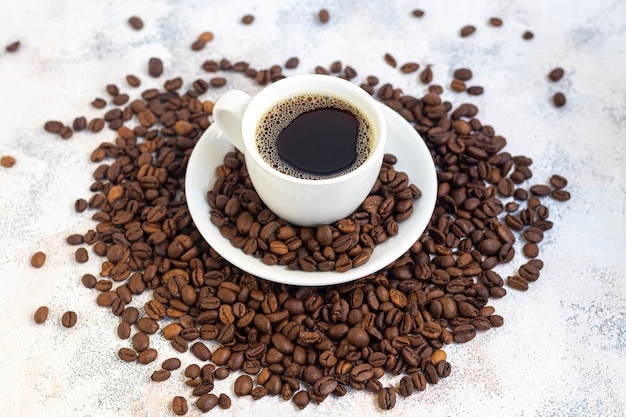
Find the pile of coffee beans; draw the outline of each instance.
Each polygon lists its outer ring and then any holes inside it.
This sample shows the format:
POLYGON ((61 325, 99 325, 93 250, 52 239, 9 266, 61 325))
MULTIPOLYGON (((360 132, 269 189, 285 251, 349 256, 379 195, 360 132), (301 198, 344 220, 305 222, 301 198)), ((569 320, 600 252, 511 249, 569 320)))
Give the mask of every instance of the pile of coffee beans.
POLYGON ((370 193, 358 209, 349 216, 334 223, 311 227, 302 227, 291 225, 268 209, 255 191, 247 174, 243 154, 234 151, 225 155, 223 164, 216 168, 218 177, 207 197, 211 210, 211 222, 218 227, 221 235, 230 240, 231 244, 247 254, 261 259, 266 265, 283 265, 293 270, 345 272, 368 263, 375 246, 398 234, 400 224, 412 214, 414 201, 422 195, 417 185, 411 184, 406 173, 396 171, 393 167, 397 160, 394 155, 386 154, 377 180, 370 193))
MULTIPOLYGON (((567 201, 566 179, 556 174, 545 184, 527 184, 532 177, 531 158, 506 153, 506 139, 477 119, 478 108, 469 102, 455 106, 441 98, 443 87, 433 84, 433 70, 427 65, 418 76, 429 92, 414 97, 372 75, 362 78, 361 87, 404 117, 423 136, 438 169, 437 206, 426 230, 407 252, 382 270, 352 282, 325 288, 280 285, 256 277, 227 262, 200 237, 186 207, 184 175, 189 157, 201 134, 211 125, 213 102, 199 98, 210 88, 222 88, 230 77, 247 76, 263 86, 284 77, 280 64, 257 70, 245 61, 205 60, 203 70, 221 75, 186 83, 178 76, 164 81, 163 89, 149 88, 132 101, 114 85, 107 86, 112 108, 90 121, 78 116, 73 123, 47 122, 44 129, 66 139, 82 129, 96 133, 107 127, 116 133, 115 140, 101 143, 90 158, 95 164, 90 198, 75 201, 75 211, 89 213, 96 224, 92 230, 68 236, 67 243, 78 246, 75 257, 79 263, 87 260, 85 245, 103 259, 99 272, 82 276, 83 285, 97 291, 96 302, 119 318, 117 334, 125 344, 117 351, 121 361, 152 364, 160 353, 150 346, 152 337, 164 337, 178 353, 190 351, 199 362, 184 367, 185 386, 192 387, 193 405, 202 412, 231 406, 231 398, 224 393, 214 393, 215 381, 234 377, 234 395, 258 399, 268 395, 292 402, 299 409, 358 389, 374 393, 381 409, 393 409, 399 397, 407 397, 448 376, 452 370, 443 346, 471 341, 479 332, 503 325, 503 319, 488 302, 504 296, 507 287, 523 291, 539 278, 543 263, 537 258, 542 237, 552 228, 546 199, 567 201), (522 255, 529 260, 505 279, 493 269, 514 259, 516 241, 523 241, 522 255), (400 382, 384 386, 384 375, 397 375, 400 382), (149 292, 150 300, 139 306, 136 296, 149 292)), ((320 246, 300 243, 296 257, 282 259, 284 250, 299 233, 268 214, 252 190, 234 179, 244 166, 240 153, 226 154, 219 179, 208 198, 214 222, 236 241, 232 229, 271 224, 270 239, 256 240, 255 256, 292 267, 324 269, 334 255, 337 270, 339 237, 344 227, 348 237, 360 220, 308 232, 320 246), (325 254, 323 247, 332 247, 334 254, 325 254)), ((362 210, 371 218, 359 227, 381 227, 391 236, 384 223, 373 224, 368 206, 380 210, 391 192, 404 193, 410 202, 420 194, 409 186, 407 177, 393 170, 394 156, 388 155, 380 179, 382 195, 369 196, 362 210), (403 183, 401 191, 388 186, 399 178, 403 183)), ((315 72, 354 80, 358 74, 354 68, 337 60, 328 67, 316 66, 315 72)), ((182 365, 180 359, 171 356, 150 377, 155 382, 167 380, 182 365)), ((171 408, 179 416, 189 412, 188 398, 173 392, 171 408)), ((160 58, 151 58, 147 72, 158 79, 165 71, 160 58)), ((456 90, 472 76, 469 68, 454 72, 456 90)), ((63 314, 62 324, 68 328, 76 324, 77 313, 69 311, 63 314)), ((45 322, 47 310, 37 310, 35 322, 45 322)), ((318 16, 321 23, 329 22, 329 13, 323 9, 318 16)), ((135 76, 126 79, 133 88, 142 82, 135 76)), ((468 25, 461 34, 467 37, 477 29, 468 25)), ((298 65, 297 57, 289 59, 289 69, 298 65)), ((242 249, 255 244, 239 239, 242 249)), ((419 70, 415 62, 405 73, 419 70)))

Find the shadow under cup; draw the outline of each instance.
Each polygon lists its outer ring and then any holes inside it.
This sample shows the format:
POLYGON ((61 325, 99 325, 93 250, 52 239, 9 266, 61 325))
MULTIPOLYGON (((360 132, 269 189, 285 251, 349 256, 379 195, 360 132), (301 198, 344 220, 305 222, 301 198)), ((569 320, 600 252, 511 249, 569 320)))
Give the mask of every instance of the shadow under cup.
MULTIPOLYGON (((266 88, 251 100, 245 111, 242 121, 243 145, 247 168, 251 180, 262 201, 278 216, 293 224, 303 226, 313 226, 332 223, 348 216, 360 205, 370 192, 379 174, 382 163, 387 136, 386 123, 378 103, 362 89, 349 81, 325 75, 302 75, 283 79, 266 88), (358 140, 361 144, 369 142, 369 153, 355 156, 363 158, 351 168, 337 174, 312 178, 306 175, 302 178, 297 167, 290 175, 277 169, 268 163, 261 154, 257 145, 259 131, 266 132, 268 116, 281 119, 282 123, 268 140, 274 140, 287 129, 291 129, 298 118, 283 116, 295 108, 297 116, 307 112, 308 116, 317 110, 328 107, 349 111, 358 122, 358 140), (312 97, 319 105, 309 103, 312 97)), ((321 123, 317 120, 299 127, 301 136, 306 136, 305 132, 313 130, 323 134, 332 134, 338 119, 331 119, 330 126, 314 126, 321 123)), ((301 145, 295 145, 299 154, 304 156, 316 150, 297 149, 301 145)), ((279 156, 276 144, 263 142, 274 149, 275 156, 279 156)), ((328 159, 337 156, 327 152, 338 152, 325 150, 328 159)), ((325 143, 332 148, 335 141, 331 140, 325 143)))

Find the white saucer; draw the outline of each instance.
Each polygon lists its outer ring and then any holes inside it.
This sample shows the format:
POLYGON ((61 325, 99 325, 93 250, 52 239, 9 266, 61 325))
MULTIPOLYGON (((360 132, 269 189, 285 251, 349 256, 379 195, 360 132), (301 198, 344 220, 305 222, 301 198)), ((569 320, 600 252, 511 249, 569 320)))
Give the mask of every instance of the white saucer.
POLYGON ((414 204, 414 211, 410 217, 399 224, 399 234, 376 246, 368 262, 361 266, 342 273, 333 271, 323 272, 319 271, 311 272, 289 270, 284 266, 270 266, 236 248, 225 238, 221 235, 217 227, 210 222, 210 209, 206 197, 207 192, 211 189, 216 179, 215 168, 222 164, 224 155, 234 148, 215 124, 211 125, 199 140, 190 157, 186 174, 185 184, 187 203, 192 218, 199 231, 209 244, 224 258, 244 271, 265 279, 279 283, 304 286, 325 286, 343 283, 357 279, 382 269, 406 252, 420 236, 427 226, 435 206, 437 187, 435 167, 428 148, 413 127, 388 106, 381 104, 388 127, 387 152, 395 155, 398 159, 395 170, 407 172, 410 181, 419 187, 423 195, 414 204))

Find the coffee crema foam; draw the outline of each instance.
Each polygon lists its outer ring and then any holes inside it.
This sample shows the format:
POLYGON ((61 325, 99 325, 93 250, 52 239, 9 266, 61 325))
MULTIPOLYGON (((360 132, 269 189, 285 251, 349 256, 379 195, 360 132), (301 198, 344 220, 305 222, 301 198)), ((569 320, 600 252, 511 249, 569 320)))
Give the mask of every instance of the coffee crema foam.
POLYGON ((370 127, 371 123, 358 108, 342 99, 327 94, 317 93, 304 93, 288 99, 275 105, 261 118, 256 131, 256 144, 258 152, 265 162, 280 172, 293 177, 303 179, 326 179, 344 175, 354 170, 364 163, 368 158, 374 145, 373 133, 370 127), (356 159, 350 166, 339 172, 327 175, 317 175, 302 171, 281 158, 278 152, 277 139, 280 133, 294 120, 299 116, 307 112, 325 108, 331 108, 350 112, 359 122, 356 145, 356 159))

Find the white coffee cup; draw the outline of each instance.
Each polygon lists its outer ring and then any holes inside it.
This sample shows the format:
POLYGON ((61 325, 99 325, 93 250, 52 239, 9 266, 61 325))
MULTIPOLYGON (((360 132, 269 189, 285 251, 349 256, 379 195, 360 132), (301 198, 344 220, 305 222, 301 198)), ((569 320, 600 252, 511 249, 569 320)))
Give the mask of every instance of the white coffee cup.
POLYGON ((387 137, 386 123, 379 103, 357 85, 338 77, 323 75, 298 75, 280 80, 263 89, 254 97, 238 90, 229 90, 216 103, 212 112, 217 126, 244 155, 247 169, 252 183, 263 202, 278 216, 293 224, 303 226, 313 226, 321 224, 330 224, 349 215, 361 204, 372 188, 381 168, 387 137), (283 173, 269 165, 260 154, 256 143, 257 127, 269 110, 288 99, 307 94, 318 94, 332 96, 349 103, 361 112, 369 122, 372 143, 369 155, 365 161, 353 170, 339 176, 317 179, 303 179, 283 173))

